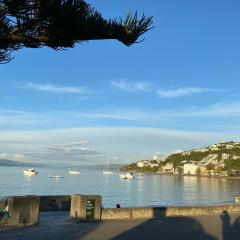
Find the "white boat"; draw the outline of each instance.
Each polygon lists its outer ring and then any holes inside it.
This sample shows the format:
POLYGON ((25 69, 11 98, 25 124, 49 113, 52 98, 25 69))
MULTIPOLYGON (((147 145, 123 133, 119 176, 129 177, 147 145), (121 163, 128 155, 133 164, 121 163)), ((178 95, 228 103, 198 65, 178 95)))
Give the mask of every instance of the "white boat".
POLYGON ((106 171, 101 172, 104 174, 102 175, 111 175, 115 174, 111 171, 108 170, 106 171))
POLYGON ((122 179, 126 179, 124 180, 129 179, 133 179, 134 177, 133 173, 123 173, 125 174, 121 174, 118 176, 122 179))
POLYGON ((56 179, 61 178, 65 178, 63 176, 57 175, 50 175, 47 177, 51 178, 55 178, 56 179))
POLYGON ((80 173, 80 171, 76 169, 69 169, 69 174, 74 175, 79 175, 80 173))
POLYGON ((23 174, 27 176, 36 176, 38 173, 35 169, 31 168, 29 169, 23 170, 23 174))
POLYGON ((109 159, 108 159, 106 171, 105 169, 102 173, 104 175, 112 175, 115 173, 109 170, 109 159))

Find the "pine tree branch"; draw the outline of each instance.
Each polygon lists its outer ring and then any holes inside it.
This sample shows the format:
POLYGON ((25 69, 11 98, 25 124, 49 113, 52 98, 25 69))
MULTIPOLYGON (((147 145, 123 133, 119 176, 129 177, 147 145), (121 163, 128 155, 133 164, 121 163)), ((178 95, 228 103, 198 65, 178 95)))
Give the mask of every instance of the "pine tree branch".
POLYGON ((83 0, 0 0, 0 63, 4 63, 11 60, 10 53, 23 47, 34 48, 38 48, 43 46, 47 46, 56 50, 67 48, 72 48, 77 43, 92 40, 115 39, 128 46, 137 43, 140 36, 152 28, 152 17, 147 17, 144 15, 138 20, 137 12, 133 14, 129 13, 125 20, 119 19, 107 20, 102 17, 103 16, 83 0))

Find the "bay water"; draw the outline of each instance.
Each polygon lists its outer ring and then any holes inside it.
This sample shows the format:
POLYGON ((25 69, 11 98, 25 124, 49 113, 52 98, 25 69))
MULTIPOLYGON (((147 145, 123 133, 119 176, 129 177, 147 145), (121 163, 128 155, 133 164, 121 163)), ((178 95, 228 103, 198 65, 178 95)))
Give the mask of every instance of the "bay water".
POLYGON ((146 174, 143 176, 137 176, 132 180, 121 180, 119 177, 120 172, 116 172, 112 175, 103 175, 101 169, 85 168, 80 169, 81 175, 68 175, 68 168, 50 168, 44 167, 38 168, 39 174, 31 177, 23 175, 24 167, 0 167, 0 197, 19 195, 70 195, 75 193, 82 194, 98 194, 103 196, 103 207, 115 207, 118 202, 123 207, 167 206, 188 205, 205 205, 227 203, 233 202, 235 195, 240 194, 240 179, 213 178, 190 176, 179 176, 157 175, 146 174), (55 174, 63 176, 65 178, 54 179, 48 177, 55 174))

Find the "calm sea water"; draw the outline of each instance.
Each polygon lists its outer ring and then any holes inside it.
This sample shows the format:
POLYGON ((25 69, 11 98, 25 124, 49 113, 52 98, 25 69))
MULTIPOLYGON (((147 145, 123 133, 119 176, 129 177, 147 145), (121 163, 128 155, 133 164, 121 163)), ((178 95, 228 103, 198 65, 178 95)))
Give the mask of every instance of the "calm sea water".
POLYGON ((104 207, 115 207, 117 202, 123 207, 128 207, 133 206, 137 207, 150 206, 165 206, 184 205, 207 204, 222 203, 233 202, 235 195, 240 194, 240 180, 234 179, 222 179, 202 177, 203 178, 184 176, 174 176, 144 175, 141 179, 137 177, 132 180, 121 180, 118 172, 111 176, 104 176, 101 170, 89 169, 81 169, 81 175, 68 175, 68 169, 38 168, 39 174, 33 177, 24 176, 22 173, 23 168, 17 167, 0 167, 0 197, 12 195, 51 195, 80 193, 83 194, 99 194, 103 196, 103 203, 104 207), (53 174, 61 175, 65 177, 61 179, 52 179, 47 177, 53 174))

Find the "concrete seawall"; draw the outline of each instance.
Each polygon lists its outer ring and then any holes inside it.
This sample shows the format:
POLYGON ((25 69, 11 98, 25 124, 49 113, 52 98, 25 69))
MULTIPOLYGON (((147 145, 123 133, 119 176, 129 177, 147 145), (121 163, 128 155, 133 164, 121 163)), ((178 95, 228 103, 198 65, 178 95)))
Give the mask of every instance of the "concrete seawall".
POLYGON ((83 216, 83 221, 87 220, 87 216, 91 214, 93 220, 96 220, 96 210, 98 211, 97 220, 126 220, 148 219, 177 216, 187 217, 205 215, 205 216, 226 213, 240 213, 240 205, 239 196, 236 196, 235 203, 223 205, 193 206, 158 207, 128 208, 109 208, 101 209, 101 197, 96 198, 90 195, 76 195, 79 196, 84 197, 82 201, 77 201, 75 205, 73 204, 72 200, 75 195, 69 196, 71 195, 59 195, 55 196, 17 196, 7 197, 3 199, 0 199, 0 227, 15 226, 30 226, 38 223, 39 216, 39 212, 64 211, 69 212, 69 220, 70 218, 70 213, 71 203, 74 213, 79 210, 79 216, 83 216), (80 203, 84 200, 84 204, 80 203))
POLYGON ((10 227, 14 227, 29 226, 37 224, 39 220, 39 208, 40 198, 36 196, 15 196, 13 197, 8 197, 4 199, 0 200, 0 210, 1 214, 0 221, 0 228, 6 226, 10 227))
POLYGON ((188 216, 209 215, 220 214, 224 212, 232 213, 236 212, 240 212, 240 204, 233 204, 229 205, 225 205, 203 206, 189 206, 169 207, 165 207, 143 208, 116 208, 102 209, 101 220, 114 220, 145 219, 157 218, 167 216, 188 216))

